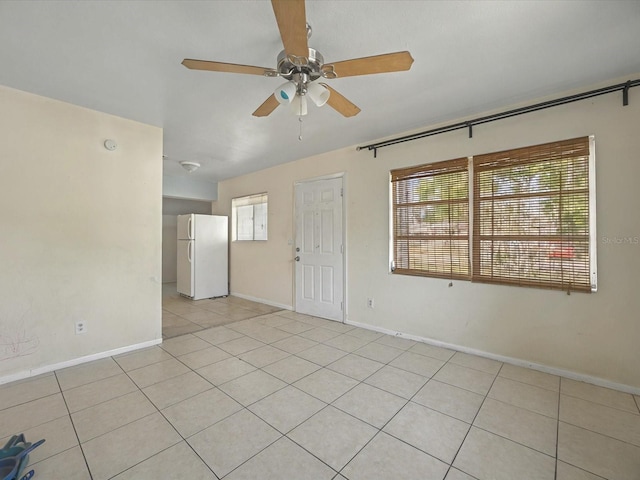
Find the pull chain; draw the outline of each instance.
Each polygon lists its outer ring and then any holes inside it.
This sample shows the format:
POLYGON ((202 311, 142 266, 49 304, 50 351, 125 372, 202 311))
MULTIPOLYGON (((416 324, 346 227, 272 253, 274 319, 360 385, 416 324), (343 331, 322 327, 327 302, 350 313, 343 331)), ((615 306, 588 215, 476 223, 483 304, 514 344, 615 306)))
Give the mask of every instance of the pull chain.
MULTIPOLYGON (((299 135, 298 140, 301 141, 302 141, 303 137, 302 138, 303 130, 303 122, 302 115, 300 115, 299 118, 299 135)), ((302 106, 301 109, 302 111, 302 106)))

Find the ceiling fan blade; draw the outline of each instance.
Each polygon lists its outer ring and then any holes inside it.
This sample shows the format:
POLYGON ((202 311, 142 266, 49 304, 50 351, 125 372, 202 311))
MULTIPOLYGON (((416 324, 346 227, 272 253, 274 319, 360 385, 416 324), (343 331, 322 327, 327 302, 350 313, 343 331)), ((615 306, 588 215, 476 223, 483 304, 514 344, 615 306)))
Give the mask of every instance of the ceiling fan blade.
POLYGON ((305 0, 272 0, 272 5, 286 54, 290 56, 305 58, 309 56, 306 21, 305 4, 305 0))
POLYGON ((409 70, 414 60, 407 50, 402 52, 398 52, 348 60, 332 63, 333 69, 338 78, 353 76, 382 73, 401 71, 409 70))
POLYGON ((227 63, 192 59, 185 59, 181 62, 186 68, 197 70, 202 70, 233 73, 248 74, 267 76, 271 73, 278 74, 275 70, 268 68, 253 66, 227 63))
POLYGON ((258 117, 262 117, 270 115, 280 104, 272 93, 263 103, 252 115, 258 117))
POLYGON ((344 116, 347 117, 351 117, 356 115, 362 110, 351 102, 345 97, 339 93, 335 89, 323 83, 321 84, 330 91, 330 95, 328 101, 327 99, 327 104, 344 116))

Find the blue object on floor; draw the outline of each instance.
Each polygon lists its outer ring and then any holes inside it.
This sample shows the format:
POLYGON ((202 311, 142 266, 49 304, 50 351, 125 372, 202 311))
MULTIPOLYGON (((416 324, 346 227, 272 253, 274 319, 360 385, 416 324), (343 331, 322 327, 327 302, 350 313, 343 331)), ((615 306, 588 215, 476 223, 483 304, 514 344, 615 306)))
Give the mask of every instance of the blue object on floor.
POLYGON ((21 475, 28 463, 29 453, 46 441, 43 439, 32 444, 26 441, 23 434, 18 435, 14 435, 0 451, 0 480, 28 480, 33 477, 33 469, 22 477, 21 475))
POLYGON ((20 479, 21 480, 29 480, 33 477, 34 473, 34 470, 31 470, 20 479))

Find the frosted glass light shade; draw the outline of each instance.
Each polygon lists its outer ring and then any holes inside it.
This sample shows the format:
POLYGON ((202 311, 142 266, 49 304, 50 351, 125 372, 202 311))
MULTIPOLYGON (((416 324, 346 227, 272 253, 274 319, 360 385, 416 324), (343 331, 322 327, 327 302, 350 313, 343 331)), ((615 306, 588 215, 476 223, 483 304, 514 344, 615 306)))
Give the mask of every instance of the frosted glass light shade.
POLYGON ((290 81, 280 86, 274 91, 274 95, 277 100, 280 104, 287 104, 291 103, 296 96, 297 87, 295 83, 290 81))
POLYGON ((301 116, 307 115, 307 101, 305 96, 296 95, 292 101, 290 107, 292 113, 296 115, 301 116))
POLYGON ((324 105, 328 100, 330 95, 330 91, 322 85, 317 83, 309 83, 307 86, 307 94, 316 106, 320 107, 324 105))

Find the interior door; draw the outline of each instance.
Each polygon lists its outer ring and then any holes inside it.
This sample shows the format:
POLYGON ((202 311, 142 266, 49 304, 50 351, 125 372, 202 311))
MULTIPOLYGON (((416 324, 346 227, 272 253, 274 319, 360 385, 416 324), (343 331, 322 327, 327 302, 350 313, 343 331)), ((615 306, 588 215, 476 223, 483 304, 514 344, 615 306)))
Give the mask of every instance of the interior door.
POLYGON ((343 230, 342 217, 343 213, 342 178, 337 178, 300 183, 295 187, 295 214, 296 226, 295 257, 295 268, 296 312, 340 321, 344 320, 343 308, 344 294, 343 230))

